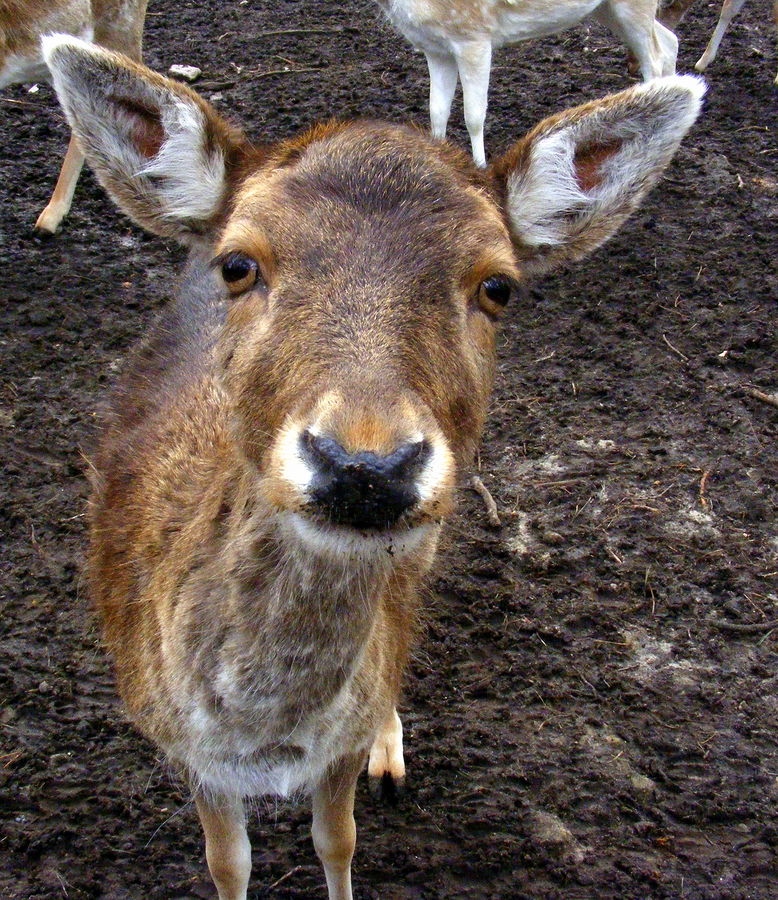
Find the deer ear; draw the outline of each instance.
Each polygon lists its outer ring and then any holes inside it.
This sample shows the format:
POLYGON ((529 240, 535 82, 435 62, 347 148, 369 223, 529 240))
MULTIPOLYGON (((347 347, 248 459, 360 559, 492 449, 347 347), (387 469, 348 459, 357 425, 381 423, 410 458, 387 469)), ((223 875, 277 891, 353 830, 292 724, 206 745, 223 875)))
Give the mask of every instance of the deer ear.
POLYGON ((699 112, 706 87, 701 79, 689 76, 674 76, 651 81, 546 119, 490 168, 502 198, 518 255, 527 274, 540 274, 585 256, 612 236, 661 176, 699 112))
POLYGON ((226 123, 209 104, 189 89, 158 75, 123 56, 66 35, 52 35, 42 38, 43 54, 52 73, 56 93, 79 143, 98 178, 119 207, 149 231, 189 243, 208 230, 225 205, 229 169, 236 165, 247 144, 241 134, 226 123))

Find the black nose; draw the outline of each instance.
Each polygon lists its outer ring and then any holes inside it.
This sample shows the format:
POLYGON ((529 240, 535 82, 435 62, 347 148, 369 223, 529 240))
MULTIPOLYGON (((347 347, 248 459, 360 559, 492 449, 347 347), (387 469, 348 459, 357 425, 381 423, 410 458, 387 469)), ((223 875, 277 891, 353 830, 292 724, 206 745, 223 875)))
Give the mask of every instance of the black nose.
POLYGON ((400 516, 418 502, 419 496, 414 480, 429 456, 430 448, 426 441, 406 443, 387 456, 379 456, 368 451, 351 455, 333 438, 312 434, 306 430, 300 438, 302 454, 315 473, 308 490, 311 500, 334 523, 361 529, 385 529, 396 523, 400 516))

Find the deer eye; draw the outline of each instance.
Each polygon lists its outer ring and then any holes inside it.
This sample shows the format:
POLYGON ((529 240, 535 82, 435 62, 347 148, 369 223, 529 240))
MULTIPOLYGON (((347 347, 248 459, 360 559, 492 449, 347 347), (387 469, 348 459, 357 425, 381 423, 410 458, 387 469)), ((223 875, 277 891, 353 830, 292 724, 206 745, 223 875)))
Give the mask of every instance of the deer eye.
POLYGON ((219 260, 222 277, 231 293, 236 295, 245 292, 255 285, 259 277, 259 267, 257 262, 245 254, 234 250, 219 260))
POLYGON ((478 301, 483 311, 492 316, 497 315, 508 303, 514 291, 514 281, 507 276, 498 274, 485 279, 478 288, 478 301))

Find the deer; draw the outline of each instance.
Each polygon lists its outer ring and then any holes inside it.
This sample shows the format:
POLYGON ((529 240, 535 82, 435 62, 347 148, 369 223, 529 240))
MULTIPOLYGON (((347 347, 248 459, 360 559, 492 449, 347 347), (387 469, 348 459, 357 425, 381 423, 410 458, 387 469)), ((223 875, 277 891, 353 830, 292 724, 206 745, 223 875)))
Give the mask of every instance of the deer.
MULTIPOLYGON (((659 0, 656 16, 657 21, 674 33, 679 23, 680 23, 695 0, 659 0)), ((628 51, 628 70, 630 75, 637 76, 639 72, 639 65, 637 59, 631 51, 628 51)))
POLYGON ((324 869, 330 900, 351 900, 351 862, 355 847, 354 794, 360 770, 388 784, 405 776, 402 724, 397 711, 406 660, 418 629, 421 587, 433 563, 443 522, 454 506, 455 483, 476 453, 496 367, 495 340, 500 316, 524 280, 586 256, 614 234, 660 177, 699 112, 705 85, 693 75, 660 79, 549 117, 484 171, 463 151, 410 126, 370 120, 328 122, 275 145, 256 145, 196 93, 116 53, 69 36, 44 37, 44 53, 65 115, 100 182, 121 209, 150 232, 177 240, 190 250, 176 298, 131 354, 104 408, 90 461, 89 544, 85 571, 128 716, 189 782, 204 832, 206 859, 220 900, 245 900, 252 865, 244 800, 265 795, 311 797, 313 845, 324 869))
MULTIPOLYGON (((701 73, 706 71, 711 62, 715 60, 722 39, 731 22, 745 3, 745 0, 724 0, 716 27, 703 54, 694 66, 695 70, 701 73)), ((674 31, 695 0, 673 0, 662 7, 657 17, 662 24, 674 31)), ((773 0, 773 18, 778 29, 778 0, 773 0)), ((634 75, 637 71, 637 61, 633 59, 630 63, 630 72, 634 75)), ((778 74, 774 83, 778 86, 778 74)))
POLYGON ((485 168, 484 130, 493 49, 504 45, 555 34, 570 29, 590 17, 600 19, 626 45, 636 58, 644 80, 674 74, 678 45, 676 35, 655 19, 657 0, 377 0, 392 25, 426 56, 430 80, 429 100, 431 131, 435 138, 444 139, 458 78, 462 85, 465 121, 476 164, 485 168))
MULTIPOLYGON (((51 32, 64 32, 90 40, 140 61, 142 49, 142 36, 147 0, 48 0, 44 3, 34 0, 0 0, 0 90, 11 84, 48 79, 50 74, 41 53, 41 36, 51 32)), ((75 190, 84 162, 84 157, 75 138, 71 137, 52 196, 36 221, 35 230, 43 234, 54 234, 70 209, 75 190)))
MULTIPOLYGON (((744 5, 745 0, 724 0, 721 10, 719 19, 712 35, 701 57, 694 65, 695 70, 702 73, 706 71, 708 67, 716 58, 721 41, 732 20, 744 5)), ((776 28, 778 28, 778 0, 773 0, 773 18, 776 28)), ((774 84, 778 85, 778 73, 776 75, 774 84)))

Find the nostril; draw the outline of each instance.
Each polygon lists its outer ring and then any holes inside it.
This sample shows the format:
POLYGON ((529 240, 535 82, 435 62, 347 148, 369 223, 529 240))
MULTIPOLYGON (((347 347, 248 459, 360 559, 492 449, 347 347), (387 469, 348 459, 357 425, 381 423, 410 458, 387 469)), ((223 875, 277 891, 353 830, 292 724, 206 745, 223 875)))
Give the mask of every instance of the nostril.
POLYGON ((316 435, 306 429, 300 437, 303 452, 318 469, 331 473, 336 471, 351 472, 369 472, 382 477, 408 478, 420 470, 430 455, 430 446, 426 440, 406 443, 389 455, 383 456, 367 451, 350 455, 337 440, 321 435, 316 435))
POLYGON ((409 477, 417 473, 427 460, 430 454, 430 447, 427 441, 422 440, 417 442, 409 443, 402 446, 392 454, 383 458, 383 463, 386 467, 387 471, 397 477, 409 477))
POLYGON ((334 439, 320 435, 315 435, 307 429, 301 434, 301 442, 304 453, 317 468, 331 471, 345 467, 351 458, 340 444, 334 439))

